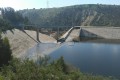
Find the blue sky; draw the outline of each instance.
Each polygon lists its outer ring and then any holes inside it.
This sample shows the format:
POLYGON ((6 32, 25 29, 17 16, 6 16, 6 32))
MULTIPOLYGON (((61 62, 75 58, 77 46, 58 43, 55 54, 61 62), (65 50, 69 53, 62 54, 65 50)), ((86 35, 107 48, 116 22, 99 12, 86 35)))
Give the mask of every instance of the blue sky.
MULTIPOLYGON (((28 9, 26 8, 30 9, 35 8, 37 9, 42 8, 46 8, 47 6, 47 0, 0 0, 0 7, 12 7, 17 10, 22 9, 28 9)), ((96 3, 103 4, 113 4, 120 5, 120 0, 48 0, 49 2, 49 7, 57 7, 68 6, 72 5, 85 4, 98 4, 96 3)))

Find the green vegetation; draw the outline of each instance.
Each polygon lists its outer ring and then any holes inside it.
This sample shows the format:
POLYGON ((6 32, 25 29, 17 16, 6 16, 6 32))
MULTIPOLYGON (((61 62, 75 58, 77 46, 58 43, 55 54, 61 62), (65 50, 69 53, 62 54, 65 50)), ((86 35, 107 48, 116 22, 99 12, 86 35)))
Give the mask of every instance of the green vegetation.
POLYGON ((10 23, 4 20, 5 19, 0 19, 0 31, 4 31, 13 29, 13 28, 10 23))
POLYGON ((21 28, 22 24, 27 24, 29 22, 27 18, 25 17, 24 19, 23 17, 19 12, 14 10, 13 8, 9 7, 5 8, 0 8, 0 13, 1 11, 0 18, 0 30, 3 31, 10 30, 14 28, 21 28))
POLYGON ((120 6, 118 5, 109 5, 95 4, 97 5, 93 4, 89 4, 87 5, 78 5, 65 7, 57 8, 41 9, 27 9, 19 11, 24 17, 28 17, 28 19, 29 19, 31 23, 38 24, 43 27, 48 26, 46 27, 51 26, 73 26, 73 25, 77 26, 81 25, 90 26, 88 25, 95 26, 120 26, 120 6))
POLYGON ((51 63, 48 63, 48 59, 44 58, 42 58, 36 63, 33 61, 26 59, 27 60, 22 60, 22 61, 18 59, 15 59, 11 60, 9 66, 5 66, 1 69, 0 76, 0 80, 114 80, 113 78, 109 78, 100 76, 94 76, 90 74, 84 74, 82 73, 78 70, 69 66, 64 63, 63 57, 61 57, 61 58, 51 63))
MULTIPOLYGON (((43 27, 44 25, 45 27, 52 26, 64 26, 83 25, 102 26, 120 26, 120 10, 120 6, 114 5, 77 5, 75 6, 63 7, 59 8, 41 9, 32 9, 28 10, 14 11, 14 9, 9 7, 7 8, 0 8, 0 10, 2 13, 2 15, 0 15, 0 31, 4 31, 13 29, 14 27, 16 28, 20 28, 21 24, 29 24, 29 20, 34 24, 38 24, 43 27), (22 16, 21 14, 22 12, 22 16)), ((111 77, 95 76, 91 74, 84 74, 77 69, 74 68, 74 67, 66 65, 64 61, 63 57, 62 57, 59 59, 50 63, 48 58, 41 58, 36 62, 33 61, 28 59, 24 60, 16 59, 17 58, 12 58, 9 42, 7 38, 2 39, 0 35, 0 80, 118 80, 111 77)), ((77 39, 73 39, 76 40, 77 42, 77 39)))
POLYGON ((77 69, 71 66, 65 64, 63 57, 62 57, 59 59, 50 63, 49 58, 47 57, 41 58, 40 57, 36 63, 36 61, 28 60, 30 59, 23 60, 15 58, 12 58, 11 53, 9 42, 7 38, 1 39, 0 37, 0 80, 114 80, 114 78, 110 77, 111 78, 107 77, 99 76, 94 76, 91 74, 84 74, 77 69))
POLYGON ((63 57, 62 57, 59 59, 50 63, 49 59, 48 57, 40 58, 39 58, 37 62, 36 61, 28 60, 30 59, 23 60, 15 58, 12 58, 11 53, 9 42, 7 38, 2 39, 0 36, 0 80, 118 80, 111 77, 95 76, 94 76, 91 74, 84 74, 77 69, 71 66, 65 64, 63 57))
POLYGON ((0 67, 4 65, 8 64, 8 61, 11 60, 12 56, 11 57, 12 51, 11 53, 9 42, 7 38, 6 37, 3 39, 2 40, 0 35, 0 67))

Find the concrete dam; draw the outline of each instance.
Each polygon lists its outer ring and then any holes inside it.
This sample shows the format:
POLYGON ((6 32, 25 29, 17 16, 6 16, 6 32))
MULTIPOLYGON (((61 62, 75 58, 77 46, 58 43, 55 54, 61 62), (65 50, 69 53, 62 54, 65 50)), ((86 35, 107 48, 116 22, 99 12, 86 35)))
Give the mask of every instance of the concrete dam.
POLYGON ((82 37, 89 38, 95 38, 110 39, 120 39, 120 27, 93 27, 89 26, 91 27, 80 26, 76 26, 74 27, 73 27, 66 32, 66 33, 59 39, 67 42, 72 41, 74 41, 72 40, 79 37, 82 38, 82 37))

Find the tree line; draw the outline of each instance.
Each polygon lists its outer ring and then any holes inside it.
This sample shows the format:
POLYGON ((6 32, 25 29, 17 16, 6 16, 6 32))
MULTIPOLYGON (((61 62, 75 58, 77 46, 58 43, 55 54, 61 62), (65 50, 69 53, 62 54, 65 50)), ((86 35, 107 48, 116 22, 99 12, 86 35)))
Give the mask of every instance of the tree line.
POLYGON ((45 57, 46 58, 40 58, 37 62, 37 63, 33 61, 28 59, 20 61, 22 60, 18 59, 15 59, 15 58, 11 60, 9 65, 8 66, 4 66, 1 71, 0 74, 0 80, 118 80, 112 77, 106 77, 95 75, 97 76, 90 74, 85 74, 81 72, 77 69, 69 65, 66 65, 63 57, 59 58, 59 59, 54 61, 50 63, 49 62, 49 58, 45 57))
POLYGON ((3 31, 10 30, 14 28, 19 28, 23 25, 21 24, 27 24, 28 22, 28 18, 27 17, 23 17, 22 14, 17 11, 16 12, 13 8, 9 7, 5 7, 7 8, 0 8, 0 13, 1 11, 0 17, 1 15, 0 20, 0 30, 3 31))
POLYGON ((26 9, 19 11, 24 17, 28 17, 28 19, 29 19, 31 23, 35 24, 39 24, 41 27, 45 26, 49 27, 54 26, 78 26, 82 25, 87 26, 120 26, 120 6, 118 5, 110 5, 94 4, 87 4, 85 5, 78 5, 65 7, 57 8, 49 8, 45 9, 47 8, 37 9, 26 9))

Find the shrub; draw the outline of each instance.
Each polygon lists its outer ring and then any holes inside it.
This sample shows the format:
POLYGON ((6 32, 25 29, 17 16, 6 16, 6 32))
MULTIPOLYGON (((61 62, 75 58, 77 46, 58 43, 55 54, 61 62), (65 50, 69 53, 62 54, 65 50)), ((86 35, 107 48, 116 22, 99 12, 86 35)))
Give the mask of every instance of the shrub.
POLYGON ((18 59, 14 59, 16 58, 12 59, 9 63, 9 66, 4 66, 1 71, 0 76, 1 74, 0 79, 5 80, 113 80, 115 79, 99 76, 95 76, 88 74, 84 74, 77 70, 78 69, 74 69, 71 71, 67 72, 67 68, 68 68, 65 63, 63 57, 61 57, 61 58, 57 60, 52 62, 53 63, 48 63, 49 59, 48 61, 48 57, 47 59, 42 58, 39 60, 42 60, 37 62, 39 62, 46 63, 47 61, 47 64, 39 64, 33 61, 28 59, 20 61, 22 60, 18 59))
POLYGON ((10 49, 10 47, 8 39, 5 37, 3 40, 0 35, 0 67, 9 63, 7 62, 13 57, 11 55, 12 53, 10 49))

